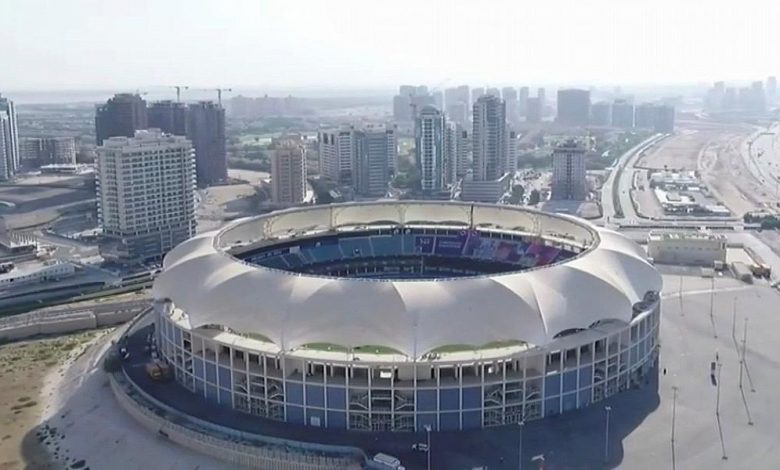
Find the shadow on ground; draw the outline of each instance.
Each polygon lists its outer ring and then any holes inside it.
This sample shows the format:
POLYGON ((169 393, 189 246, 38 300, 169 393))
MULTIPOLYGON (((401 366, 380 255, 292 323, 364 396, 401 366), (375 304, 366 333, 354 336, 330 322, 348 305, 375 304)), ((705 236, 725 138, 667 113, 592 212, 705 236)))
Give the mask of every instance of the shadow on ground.
MULTIPOLYGON (((625 456, 622 443, 659 405, 658 370, 653 369, 641 388, 629 390, 584 409, 527 423, 524 427, 522 451, 524 469, 536 469, 531 457, 544 454, 547 470, 568 469, 610 469, 619 466, 625 456), (608 460, 604 462, 606 413, 604 406, 611 406, 608 452, 608 460)), ((426 454, 412 450, 412 445, 426 440, 425 433, 362 432, 335 430, 288 424, 255 417, 214 404, 174 383, 154 383, 145 376, 143 367, 126 364, 126 369, 133 379, 155 398, 171 407, 198 418, 245 431, 300 441, 359 447, 371 456, 380 451, 399 457, 408 469, 426 469, 426 454)), ((492 469, 518 469, 520 428, 515 424, 500 427, 460 432, 434 432, 431 437, 432 469, 468 469, 483 466, 492 469)), ((54 452, 73 424, 68 410, 90 408, 85 412, 94 416, 102 413, 98 404, 91 408, 84 404, 91 398, 77 392, 72 395, 51 421, 32 431, 25 437, 25 459, 30 469, 59 467, 40 466, 41 437, 49 441, 47 448, 54 452)), ((64 454, 60 451, 58 463, 70 466, 83 460, 89 466, 90 456, 64 454)), ((108 394, 106 375, 101 371, 88 376, 87 381, 102 381, 87 390, 103 389, 108 394)), ((144 329, 131 337, 130 346, 142 348, 144 329)), ((96 426, 110 426, 115 423, 109 421, 96 426)), ((96 429, 96 441, 100 441, 100 429, 96 429)), ((140 350, 136 357, 144 358, 140 350)), ((111 440, 106 446, 115 445, 111 440)), ((159 445, 171 445, 168 441, 159 445)))

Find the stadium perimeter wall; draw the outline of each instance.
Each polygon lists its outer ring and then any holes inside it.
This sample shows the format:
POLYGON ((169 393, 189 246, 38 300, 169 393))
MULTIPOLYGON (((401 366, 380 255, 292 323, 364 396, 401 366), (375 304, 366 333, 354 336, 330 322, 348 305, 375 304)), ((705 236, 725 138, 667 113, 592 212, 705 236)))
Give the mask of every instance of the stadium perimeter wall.
POLYGON ((47 317, 44 312, 19 315, 0 320, 0 342, 16 341, 42 335, 57 335, 110 326, 126 322, 133 318, 139 311, 131 309, 111 312, 96 313, 91 311, 78 311, 47 317))
MULTIPOLYGON (((161 435, 181 446, 202 454, 236 465, 252 468, 272 470, 356 470, 364 467, 355 459, 328 457, 287 452, 283 451, 278 447, 262 447, 238 443, 231 440, 221 439, 171 422, 160 416, 131 397, 127 390, 113 374, 109 374, 112 391, 121 408, 148 430, 161 435)), ((133 391, 148 397, 145 393, 133 385, 128 378, 128 386, 133 387, 133 391)))

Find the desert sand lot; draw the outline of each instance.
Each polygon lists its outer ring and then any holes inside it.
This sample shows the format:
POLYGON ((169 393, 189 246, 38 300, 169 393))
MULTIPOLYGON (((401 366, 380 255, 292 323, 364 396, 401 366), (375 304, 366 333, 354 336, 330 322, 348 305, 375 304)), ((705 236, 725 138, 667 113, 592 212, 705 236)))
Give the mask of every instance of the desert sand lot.
POLYGON ((109 330, 96 330, 57 337, 11 343, 0 346, 0 470, 61 468, 68 460, 68 455, 58 456, 57 460, 50 458, 44 447, 46 439, 40 439, 34 431, 40 421, 41 414, 45 411, 40 395, 48 376, 62 374, 68 363, 78 357, 96 339, 106 334, 109 330))

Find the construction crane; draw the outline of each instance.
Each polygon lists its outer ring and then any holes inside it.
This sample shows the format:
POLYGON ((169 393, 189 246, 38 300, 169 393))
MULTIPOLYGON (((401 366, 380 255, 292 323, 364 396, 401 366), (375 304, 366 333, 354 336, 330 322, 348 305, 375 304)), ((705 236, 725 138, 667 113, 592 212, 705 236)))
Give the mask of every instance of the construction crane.
POLYGON ((218 98, 218 102, 219 106, 222 106, 222 93, 225 92, 232 92, 232 88, 216 88, 218 98))
POLYGON ((221 107, 222 103, 222 93, 225 92, 232 92, 232 88, 222 88, 216 87, 218 88, 200 88, 195 90, 202 91, 217 91, 218 103, 221 107))
POLYGON ((188 90, 190 86, 179 85, 175 85, 177 86, 171 86, 168 88, 172 88, 176 89, 176 101, 179 102, 181 101, 181 91, 184 90, 188 90))

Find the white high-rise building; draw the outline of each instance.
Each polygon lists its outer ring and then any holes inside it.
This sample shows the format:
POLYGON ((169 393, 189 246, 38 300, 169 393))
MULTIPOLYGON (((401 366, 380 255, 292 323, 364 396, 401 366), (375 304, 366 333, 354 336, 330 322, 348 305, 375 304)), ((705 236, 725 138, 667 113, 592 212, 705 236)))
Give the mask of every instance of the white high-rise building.
POLYGON ((527 103, 529 96, 529 86, 519 88, 519 95, 518 99, 519 103, 519 109, 518 111, 520 116, 526 116, 527 112, 527 103))
POLYGON ((506 146, 504 154, 504 159, 502 162, 501 169, 503 173, 509 173, 514 174, 517 169, 517 163, 520 143, 519 136, 515 131, 508 130, 506 140, 505 138, 506 146))
POLYGON ((333 131, 320 131, 318 134, 318 147, 319 167, 320 175, 333 181, 338 182, 340 178, 339 155, 337 140, 337 133, 333 131))
POLYGON ((184 137, 167 135, 158 130, 135 131, 135 137, 110 137, 97 150, 97 193, 99 222, 106 242, 101 245, 101 252, 105 258, 125 262, 140 262, 151 259, 159 259, 172 248, 195 234, 196 229, 195 210, 195 156, 191 142, 184 137))
POLYGON ((442 191, 445 187, 445 119, 443 114, 434 107, 425 107, 420 111, 416 120, 415 133, 416 162, 421 178, 421 188, 424 193, 437 193, 442 191))
POLYGON ((445 184, 453 184, 457 179, 458 147, 459 142, 458 137, 458 124, 450 121, 446 121, 444 131, 444 180, 445 184))
POLYGON ((472 150, 471 139, 468 130, 459 124, 456 128, 457 137, 456 162, 455 166, 456 178, 459 179, 465 176, 472 168, 472 150))
POLYGON ((387 146, 387 151, 389 163, 388 169, 394 174, 398 174, 398 133, 396 125, 387 124, 385 126, 385 135, 387 146))
POLYGON ((281 205, 293 205, 303 203, 306 193, 306 156, 305 147, 300 137, 279 138, 272 146, 271 155, 271 198, 274 203, 281 205))
POLYGON ((461 125, 456 122, 446 121, 445 126, 444 148, 445 184, 451 184, 463 178, 471 168, 470 153, 470 144, 468 131, 461 125))
POLYGON ((373 125, 354 132, 356 161, 354 176, 354 187, 360 196, 380 197, 386 194, 390 177, 390 170, 395 164, 397 157, 397 132, 394 126, 386 125, 373 125))
POLYGON ((505 161, 506 140, 506 111, 505 104, 501 99, 491 95, 487 95, 479 98, 473 107, 473 121, 472 144, 474 175, 474 181, 490 181, 499 179, 504 173, 502 166, 505 161))
POLYGON ((355 184, 356 178, 355 174, 356 158, 357 158, 355 146, 355 130, 351 128, 339 130, 336 134, 336 141, 338 157, 339 175, 338 181, 343 184, 355 184))
POLYGON ((18 136, 17 119, 14 104, 10 99, 4 98, 0 94, 0 181, 9 179, 13 177, 19 168, 20 158, 19 141, 18 136))
POLYGON ((586 166, 585 161, 585 149, 580 146, 573 140, 569 140, 556 148, 553 153, 553 169, 551 189, 551 199, 556 200, 585 200, 587 193, 586 166))
POLYGON ((488 202, 495 203, 500 199, 511 181, 511 175, 504 176, 508 167, 507 155, 508 147, 507 143, 508 133, 506 122, 506 105, 501 99, 491 95, 486 95, 479 98, 473 106, 473 129, 471 141, 473 160, 473 171, 471 176, 464 179, 462 184, 461 199, 471 201, 488 202))
POLYGON ((506 87, 502 89, 502 98, 506 104, 507 121, 513 124, 516 124, 520 122, 520 116, 519 103, 517 89, 513 87, 506 87))

